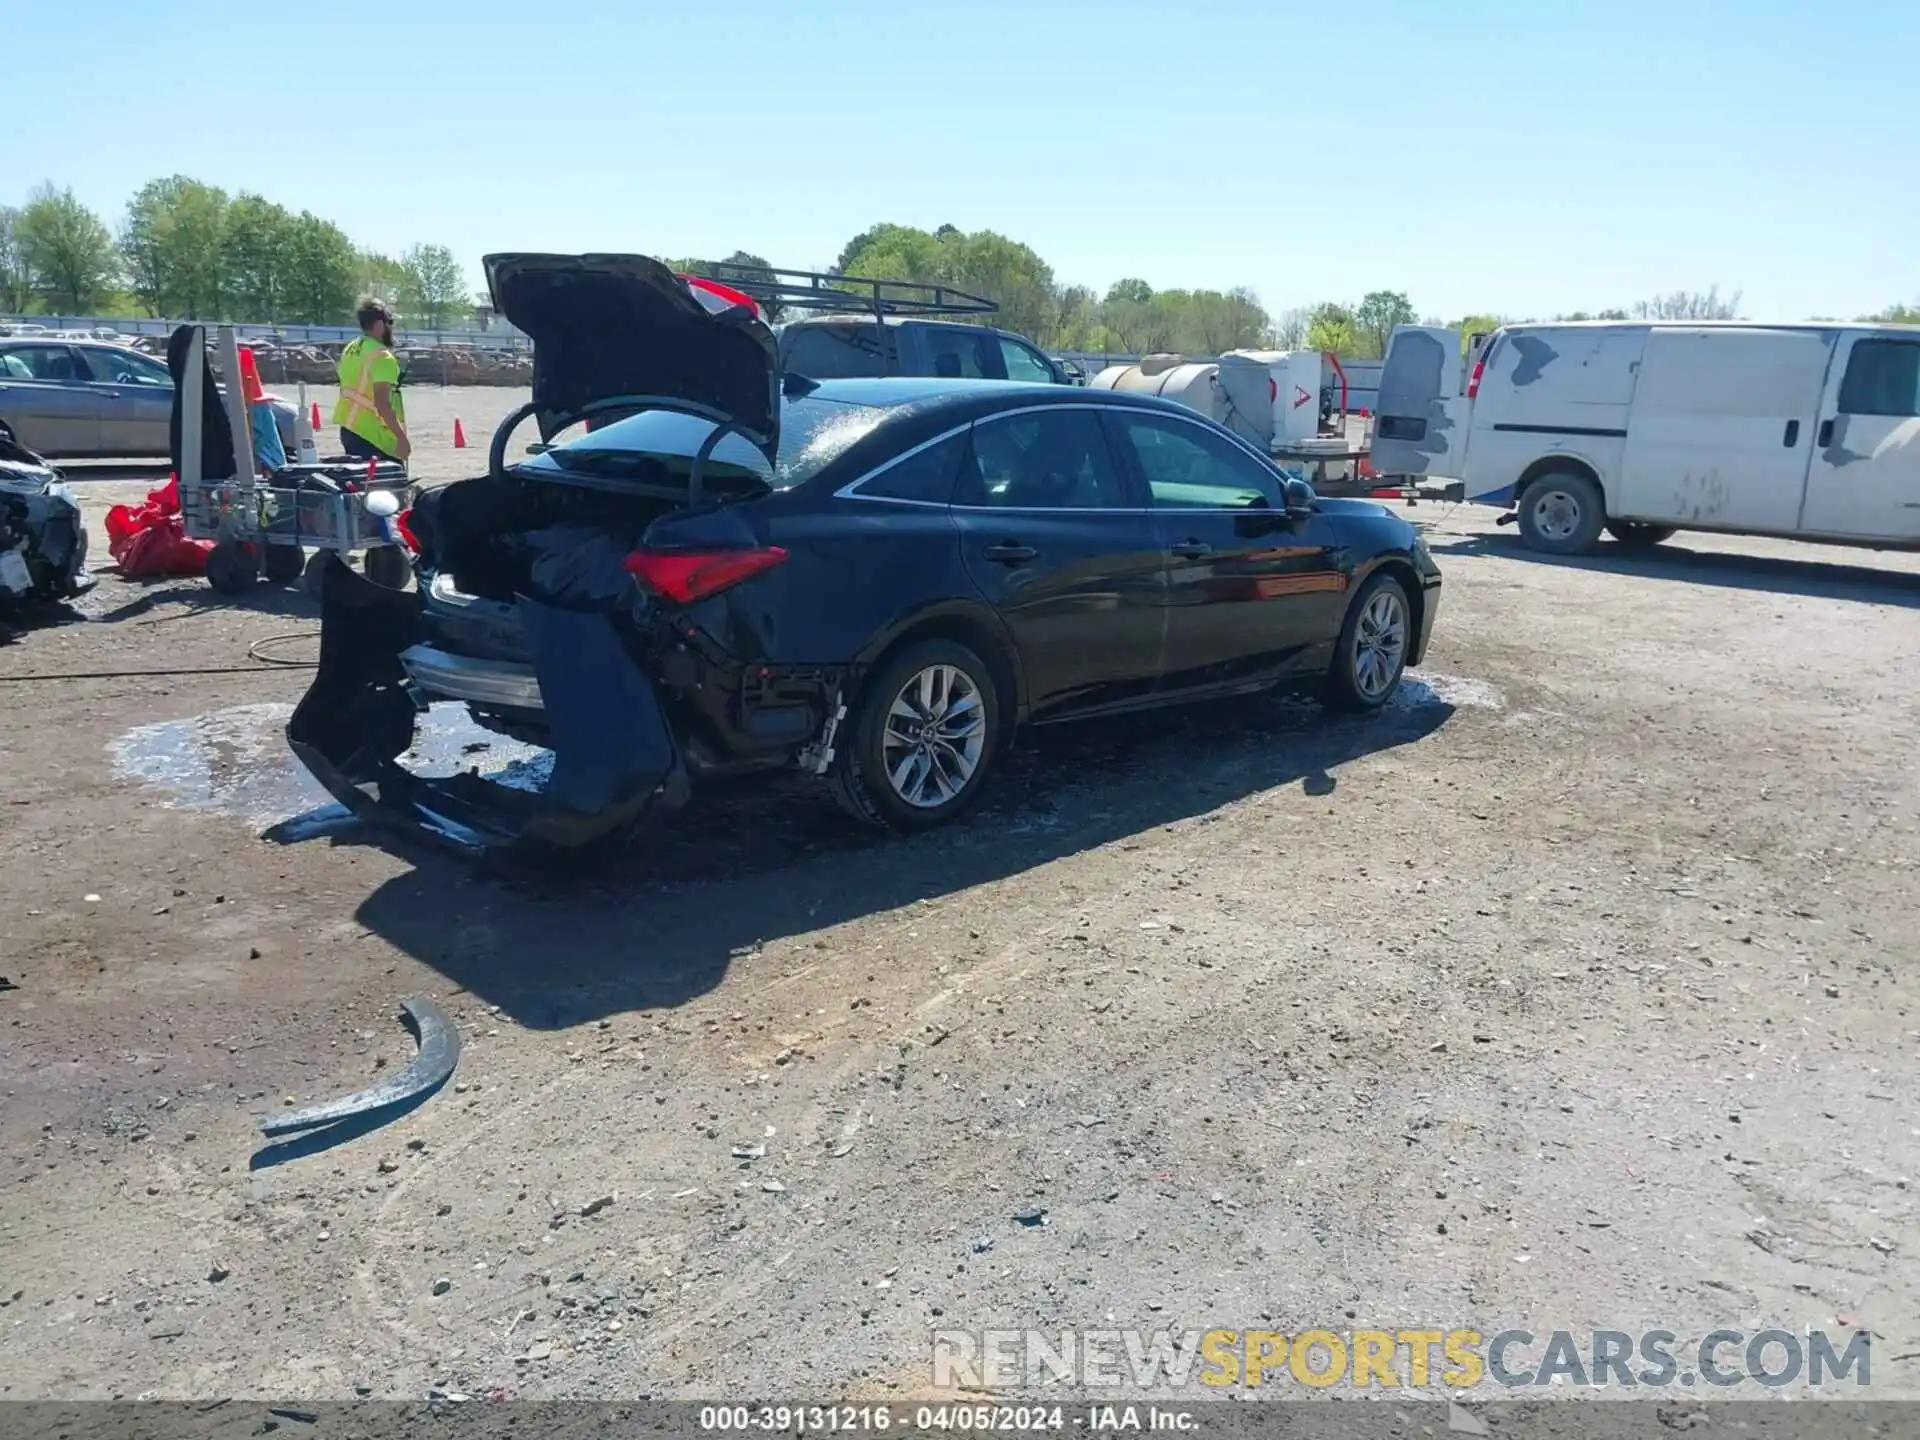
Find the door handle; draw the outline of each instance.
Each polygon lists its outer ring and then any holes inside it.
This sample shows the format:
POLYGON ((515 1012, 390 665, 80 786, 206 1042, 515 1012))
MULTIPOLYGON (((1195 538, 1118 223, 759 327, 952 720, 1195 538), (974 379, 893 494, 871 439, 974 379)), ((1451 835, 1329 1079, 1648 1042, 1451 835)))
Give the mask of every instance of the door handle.
POLYGON ((1014 541, 1004 541, 987 547, 983 552, 986 559, 1001 563, 1018 564, 1033 560, 1038 553, 1033 547, 1014 541))
POLYGON ((1835 422, 1831 417, 1821 423, 1817 435, 1817 443, 1823 448, 1832 445, 1835 422))
POLYGON ((1171 549, 1174 556, 1180 558, 1199 558, 1211 554, 1213 547, 1209 544, 1196 540, 1189 540, 1173 545, 1171 549))
POLYGON ((1783 446, 1790 448, 1796 444, 1800 428, 1800 422, 1797 418, 1787 420, 1783 440, 1783 446))

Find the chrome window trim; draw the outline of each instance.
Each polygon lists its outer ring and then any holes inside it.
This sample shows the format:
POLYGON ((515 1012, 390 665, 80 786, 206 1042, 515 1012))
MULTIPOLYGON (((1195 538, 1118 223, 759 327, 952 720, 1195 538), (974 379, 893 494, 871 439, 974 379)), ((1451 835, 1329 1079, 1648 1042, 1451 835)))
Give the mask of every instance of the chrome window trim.
POLYGON ((1032 405, 999 411, 948 429, 892 457, 834 491, 831 498, 977 513, 1059 515, 1242 515, 1261 513, 1249 507, 1013 507, 933 502, 859 493, 860 488, 898 465, 928 449, 971 431, 975 426, 1036 413, 1060 411, 1091 411, 1097 413, 1134 413, 1172 420, 1223 438, 1285 482, 1269 460, 1235 434, 1199 415, 1146 407, 1085 402, 1068 402, 1032 405))

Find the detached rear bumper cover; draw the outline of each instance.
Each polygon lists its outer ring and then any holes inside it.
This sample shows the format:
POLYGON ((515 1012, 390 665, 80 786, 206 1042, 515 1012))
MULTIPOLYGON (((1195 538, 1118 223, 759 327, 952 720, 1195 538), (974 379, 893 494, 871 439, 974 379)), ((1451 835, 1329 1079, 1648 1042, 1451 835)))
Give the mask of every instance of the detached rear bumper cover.
POLYGON ((607 614, 564 611, 522 598, 518 606, 533 658, 529 680, 543 704, 555 759, 545 792, 516 790, 471 773, 442 779, 413 776, 396 762, 411 747, 419 709, 402 654, 425 651, 418 595, 375 585, 330 555, 321 575, 322 627, 320 659, 314 682, 288 724, 287 737, 296 755, 334 797, 368 823, 397 827, 470 852, 530 842, 567 848, 589 844, 630 826, 652 808, 672 808, 686 796, 685 769, 652 685, 631 660, 607 614))

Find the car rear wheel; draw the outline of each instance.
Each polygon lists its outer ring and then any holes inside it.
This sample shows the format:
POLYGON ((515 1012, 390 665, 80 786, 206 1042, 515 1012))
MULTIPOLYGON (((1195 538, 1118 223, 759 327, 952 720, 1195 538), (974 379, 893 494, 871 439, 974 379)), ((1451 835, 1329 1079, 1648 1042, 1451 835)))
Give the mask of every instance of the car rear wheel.
POLYGON ((1529 483, 1519 502, 1519 527, 1527 546, 1546 553, 1565 555, 1582 554, 1592 550, 1606 522, 1604 498, 1599 486, 1591 478, 1572 471, 1555 471, 1529 483))
POLYGON ((952 641, 930 640, 909 644, 870 675, 841 736, 841 747, 828 779, 836 799, 853 817, 872 825, 901 830, 925 829, 956 817, 973 804, 981 792, 996 751, 1000 724, 999 700, 989 667, 971 649, 952 641))
POLYGON ((1606 531, 1619 543, 1630 548, 1649 548, 1659 544, 1672 537, 1676 532, 1674 527, 1661 526, 1642 522, 1622 521, 1608 521, 1606 531))
POLYGON ((1392 574, 1380 573, 1367 580, 1350 605, 1335 654, 1326 697, 1329 708, 1365 713, 1380 708, 1395 694, 1404 671, 1413 636, 1412 608, 1405 587, 1392 574))

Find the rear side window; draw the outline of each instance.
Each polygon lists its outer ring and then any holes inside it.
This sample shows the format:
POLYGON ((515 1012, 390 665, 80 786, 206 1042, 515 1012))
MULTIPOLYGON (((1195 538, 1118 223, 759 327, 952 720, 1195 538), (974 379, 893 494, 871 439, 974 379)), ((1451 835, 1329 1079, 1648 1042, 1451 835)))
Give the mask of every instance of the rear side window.
POLYGON ((966 467, 954 502, 964 506, 1038 510, 1051 509, 1089 510, 1129 508, 1132 503, 1094 411, 1061 408, 982 420, 972 428, 972 464, 966 467))
POLYGON ((882 377, 888 374, 889 368, 876 327, 857 325, 802 325, 790 327, 785 334, 786 342, 782 364, 784 372, 818 380, 882 377))
POLYGON ((995 336, 959 326, 949 327, 929 327, 924 333, 933 375, 940 378, 1007 379, 1006 366, 995 336))
POLYGON ((73 381, 81 378, 74 361, 72 352, 66 346, 50 345, 31 345, 17 348, 11 352, 13 357, 23 363, 33 378, 42 381, 73 381))
POLYGON ((861 483, 856 493, 862 497, 904 501, 945 506, 952 500, 957 476, 968 449, 968 437, 964 431, 908 454, 861 483))
POLYGON ((1870 339, 1857 341, 1851 351, 1841 389, 1838 408, 1842 414, 1899 417, 1920 416, 1920 341, 1870 339))

